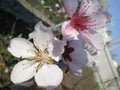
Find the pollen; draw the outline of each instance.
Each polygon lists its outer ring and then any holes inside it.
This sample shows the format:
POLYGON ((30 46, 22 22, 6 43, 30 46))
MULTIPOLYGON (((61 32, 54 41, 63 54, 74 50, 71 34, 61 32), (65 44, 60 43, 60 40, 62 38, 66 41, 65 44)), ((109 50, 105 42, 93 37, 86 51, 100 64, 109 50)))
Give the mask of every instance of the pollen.
POLYGON ((46 51, 46 48, 43 53, 42 51, 36 52, 36 56, 35 59, 38 63, 39 61, 41 65, 48 64, 52 64, 53 62, 52 58, 49 56, 48 51, 46 51))

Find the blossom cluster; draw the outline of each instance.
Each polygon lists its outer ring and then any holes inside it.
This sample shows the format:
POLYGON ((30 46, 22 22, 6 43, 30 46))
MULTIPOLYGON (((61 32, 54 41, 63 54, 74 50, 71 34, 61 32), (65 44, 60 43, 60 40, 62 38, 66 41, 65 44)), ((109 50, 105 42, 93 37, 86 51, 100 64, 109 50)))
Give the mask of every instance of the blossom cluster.
POLYGON ((65 64, 67 64, 69 68, 69 71, 79 76, 82 74, 82 68, 87 66, 96 65, 97 57, 99 54, 102 49, 103 51, 104 45, 103 40, 101 35, 96 30, 107 26, 107 25, 110 21, 111 15, 107 12, 102 10, 99 0, 84 0, 80 1, 78 0, 74 0, 74 4, 72 0, 63 0, 63 3, 67 14, 69 19, 62 24, 61 30, 60 32, 62 36, 62 39, 56 38, 53 33, 51 29, 50 29, 46 26, 41 23, 43 22, 38 22, 35 27, 35 30, 29 34, 29 38, 34 40, 32 42, 24 38, 14 38, 10 41, 10 45, 8 48, 8 50, 13 56, 18 57, 23 59, 23 60, 19 62, 14 66, 12 71, 11 74, 11 81, 14 83, 21 83, 26 81, 34 77, 36 83, 39 87, 43 87, 49 90, 53 89, 59 85, 62 81, 63 77, 63 73, 61 69, 57 66, 56 62, 59 62, 59 60, 63 60, 65 64))

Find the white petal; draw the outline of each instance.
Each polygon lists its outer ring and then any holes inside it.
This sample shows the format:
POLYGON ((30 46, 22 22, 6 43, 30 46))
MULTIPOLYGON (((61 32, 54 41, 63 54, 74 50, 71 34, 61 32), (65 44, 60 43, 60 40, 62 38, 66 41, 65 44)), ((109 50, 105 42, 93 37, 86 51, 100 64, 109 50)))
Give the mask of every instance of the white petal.
POLYGON ((49 41, 53 38, 53 35, 52 30, 50 30, 45 26, 41 23, 43 22, 38 22, 36 26, 35 25, 35 30, 31 33, 29 35, 30 38, 34 38, 33 39, 35 45, 38 49, 43 51, 43 50, 47 48, 47 45, 49 41))
POLYGON ((36 74, 35 76, 35 80, 37 84, 39 87, 43 87, 50 90, 53 89, 58 86, 61 82, 63 78, 63 73, 60 68, 56 65, 43 65, 40 69, 36 74))
POLYGON ((35 75, 36 71, 36 70, 38 63, 35 63, 31 61, 30 61, 25 60, 21 61, 14 66, 12 72, 11 73, 11 77, 10 77, 12 82, 15 83, 21 83, 26 81, 30 79, 35 75))
POLYGON ((56 61, 59 61, 61 59, 61 55, 64 51, 64 46, 67 44, 63 41, 59 40, 56 38, 52 39, 52 40, 49 44, 48 50, 49 54, 52 58, 53 59, 56 61))
POLYGON ((35 56, 35 49, 32 43, 29 41, 23 38, 13 38, 10 42, 10 46, 8 47, 8 51, 13 55, 16 57, 28 58, 34 56, 35 56))

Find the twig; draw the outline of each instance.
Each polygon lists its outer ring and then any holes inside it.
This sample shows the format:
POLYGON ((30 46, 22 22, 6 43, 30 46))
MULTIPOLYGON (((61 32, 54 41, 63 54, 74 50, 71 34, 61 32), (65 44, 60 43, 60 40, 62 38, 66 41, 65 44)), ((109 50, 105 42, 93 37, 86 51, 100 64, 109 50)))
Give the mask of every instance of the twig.
POLYGON ((17 20, 20 18, 17 17, 15 21, 13 23, 11 32, 11 36, 13 36, 15 25, 16 27, 17 20))

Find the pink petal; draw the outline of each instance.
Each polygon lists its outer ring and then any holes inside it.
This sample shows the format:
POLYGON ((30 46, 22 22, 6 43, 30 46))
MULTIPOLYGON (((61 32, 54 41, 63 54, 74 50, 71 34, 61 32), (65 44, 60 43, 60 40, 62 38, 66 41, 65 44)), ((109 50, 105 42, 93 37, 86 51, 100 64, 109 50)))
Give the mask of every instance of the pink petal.
POLYGON ((83 48, 85 43, 81 35, 79 35, 79 40, 73 40, 69 42, 69 47, 75 48, 74 49, 74 51, 73 52, 69 54, 72 59, 72 61, 71 62, 67 60, 66 63, 67 64, 68 64, 70 71, 76 75, 81 75, 82 74, 82 70, 80 70, 84 67, 89 66, 91 66, 93 63, 95 59, 96 61, 97 55, 91 55, 87 50, 83 48))
POLYGON ((96 49, 101 50, 104 48, 103 38, 102 38, 101 34, 96 32, 97 31, 91 30, 85 30, 80 32, 85 42, 88 43, 96 48, 96 49))
POLYGON ((79 12, 79 15, 85 14, 83 15, 88 16, 92 16, 96 13, 101 9, 101 6, 99 2, 97 1, 99 0, 82 0, 79 12))
POLYGON ((78 30, 76 30, 71 26, 69 21, 65 21, 62 26, 61 32, 64 38, 68 40, 77 40, 78 38, 78 34, 80 34, 76 31, 78 30))
POLYGON ((74 48, 74 50, 71 54, 70 52, 71 59, 72 57, 72 61, 74 64, 78 64, 78 63, 82 65, 86 65, 88 62, 87 54, 84 48, 83 47, 85 43, 81 37, 79 40, 76 40, 70 41, 69 46, 70 47, 74 48))
POLYGON ((108 25, 108 22, 109 24, 111 20, 111 16, 108 12, 104 11, 100 11, 102 12, 97 13, 95 16, 91 17, 91 19, 87 22, 84 24, 88 27, 86 28, 93 29, 97 29, 102 28, 108 25))
POLYGON ((74 13, 75 13, 78 6, 78 0, 62 0, 67 14, 68 14, 69 17, 72 17, 74 13))
POLYGON ((74 40, 69 42, 69 47, 75 48, 74 49, 74 51, 73 52, 68 55, 70 55, 72 59, 72 63, 76 64, 77 65, 86 66, 96 59, 96 55, 93 55, 93 56, 85 49, 84 48, 85 43, 82 37, 82 36, 79 35, 79 40, 74 40))

